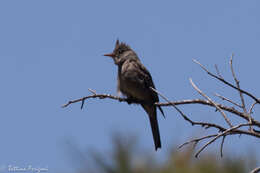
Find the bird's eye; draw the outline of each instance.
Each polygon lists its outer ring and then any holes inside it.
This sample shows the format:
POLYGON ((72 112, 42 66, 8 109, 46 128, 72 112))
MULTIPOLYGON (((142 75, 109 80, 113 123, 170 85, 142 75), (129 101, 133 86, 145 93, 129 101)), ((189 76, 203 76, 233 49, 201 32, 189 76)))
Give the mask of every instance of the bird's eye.
POLYGON ((121 49, 119 49, 118 53, 121 54, 123 53, 123 50, 121 49))

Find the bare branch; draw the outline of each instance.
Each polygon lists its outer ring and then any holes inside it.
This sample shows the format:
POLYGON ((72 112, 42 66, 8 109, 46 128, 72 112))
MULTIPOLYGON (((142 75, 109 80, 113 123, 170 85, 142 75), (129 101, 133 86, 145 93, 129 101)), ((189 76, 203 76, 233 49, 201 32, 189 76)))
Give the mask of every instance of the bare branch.
MULTIPOLYGON (((91 98, 107 99, 105 98, 116 100, 120 102, 126 102, 128 101, 127 98, 123 98, 109 94, 94 94, 92 95, 87 96, 77 99, 68 101, 67 103, 62 106, 62 108, 64 108, 74 103, 81 102, 91 98)), ((159 103, 155 103, 156 106, 172 106, 172 104, 177 105, 196 104, 206 105, 211 107, 215 107, 212 103, 206 100, 196 99, 192 99, 194 100, 184 100, 171 102, 159 103)), ((226 111, 238 116, 246 120, 248 120, 248 118, 244 113, 239 111, 232 107, 228 107, 221 104, 217 104, 217 106, 226 111)), ((260 126, 260 122, 257 121, 252 118, 252 124, 257 125, 259 128, 260 126)), ((136 100, 133 103, 139 104, 144 103, 144 102, 136 100)), ((192 125, 196 124, 197 123, 193 122, 192 125)), ((207 126, 206 123, 205 126, 207 126)), ((169 101, 168 98, 167 100, 169 101)))
POLYGON ((195 90, 197 90, 199 94, 200 94, 204 97, 216 107, 216 108, 222 115, 229 126, 232 127, 232 125, 230 121, 227 117, 226 115, 218 105, 214 102, 205 94, 194 84, 191 78, 189 79, 191 84, 195 90))
MULTIPOLYGON (((168 104, 172 105, 182 116, 185 120, 189 122, 193 125, 199 125, 203 127, 208 128, 213 127, 219 130, 220 131, 225 131, 230 129, 227 129, 219 125, 213 123, 201 122, 197 122, 193 121, 190 119, 179 109, 178 108, 174 103, 169 101, 169 99, 168 99, 158 91, 151 87, 149 88, 151 89, 159 95, 165 100, 166 100, 168 104)), ((260 134, 259 134, 255 132, 240 130, 236 130, 236 128, 235 128, 232 130, 233 134, 245 134, 256 137, 260 138, 260 134)), ((242 124, 240 124, 238 128, 245 125, 242 124)))
POLYGON ((126 98, 122 98, 117 96, 115 96, 108 94, 92 94, 94 95, 87 96, 74 100, 67 101, 69 102, 63 105, 62 104, 62 108, 64 108, 68 106, 73 103, 82 102, 84 100, 86 100, 90 98, 97 98, 101 99, 108 98, 120 101, 120 102, 125 101, 126 103, 127 99, 126 98))
POLYGON ((220 137, 228 134, 228 133, 232 134, 231 132, 243 126, 247 126, 251 125, 248 123, 244 123, 246 124, 240 124, 236 126, 234 126, 226 130, 225 131, 220 133, 211 140, 208 142, 200 149, 199 150, 195 155, 195 157, 198 157, 201 152, 209 145, 214 142, 214 141, 220 137))
MULTIPOLYGON (((166 102, 168 103, 155 103, 156 105, 165 106, 170 106, 171 104, 172 103, 176 105, 180 105, 193 104, 199 104, 206 105, 212 107, 216 107, 213 104, 206 100, 196 99, 192 100, 187 100, 175 101, 170 103, 166 102)), ((235 115, 236 115, 248 121, 248 116, 247 116, 242 112, 239 111, 232 107, 228 107, 221 104, 216 103, 221 109, 234 114, 235 115)), ((260 122, 257 121, 252 118, 252 123, 255 124, 260 125, 260 122)))
POLYGON ((229 86, 245 94, 250 97, 258 103, 260 104, 260 100, 255 97, 255 96, 248 92, 238 88, 232 84, 228 82, 222 78, 219 77, 215 75, 206 69, 201 63, 194 59, 192 60, 199 65, 200 65, 201 68, 205 71, 211 76, 219 80, 229 86))
POLYGON ((185 120, 191 123, 191 125, 199 125, 203 127, 208 128, 212 127, 216 128, 221 131, 227 130, 225 128, 219 125, 213 123, 197 122, 193 121, 186 116, 173 102, 171 102, 163 95, 158 91, 151 87, 150 88, 159 95, 166 101, 167 101, 167 103, 174 107, 182 116, 185 120))

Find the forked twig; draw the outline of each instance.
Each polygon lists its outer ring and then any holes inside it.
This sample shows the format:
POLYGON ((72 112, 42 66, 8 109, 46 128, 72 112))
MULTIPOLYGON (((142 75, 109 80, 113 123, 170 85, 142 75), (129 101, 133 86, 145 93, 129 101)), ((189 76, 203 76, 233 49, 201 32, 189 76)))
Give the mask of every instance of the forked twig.
POLYGON ((235 130, 243 126, 248 126, 251 124, 247 123, 243 123, 245 124, 240 124, 232 127, 228 129, 223 132, 220 133, 211 140, 204 145, 204 146, 199 149, 199 150, 195 155, 195 157, 198 157, 201 152, 209 145, 219 138, 219 137, 229 134, 227 133, 233 134, 231 133, 234 129, 235 130))
MULTIPOLYGON (((250 114, 248 113, 246 108, 244 99, 243 94, 241 91, 242 90, 238 90, 241 101, 242 107, 245 114, 248 115, 249 123, 252 123, 252 119, 250 114)), ((233 77, 235 82, 238 89, 242 89, 240 87, 240 83, 235 74, 233 67, 233 58, 234 54, 232 54, 230 58, 230 66, 232 74, 233 77)), ((250 130, 252 130, 252 126, 250 126, 250 130)))
POLYGON ((260 100, 255 97, 255 96, 248 92, 244 90, 238 88, 232 84, 228 82, 222 78, 219 77, 215 75, 206 69, 202 64, 197 61, 198 60, 193 59, 193 60, 196 64, 200 65, 201 68, 205 71, 211 76, 217 79, 227 85, 237 90, 238 90, 243 93, 247 95, 257 102, 258 103, 260 104, 260 100))
POLYGON ((213 101, 205 94, 194 84, 191 78, 189 79, 191 84, 196 91, 198 91, 198 93, 204 97, 215 106, 217 110, 221 113, 223 117, 229 126, 232 127, 232 125, 230 121, 227 117, 226 115, 220 107, 213 101))

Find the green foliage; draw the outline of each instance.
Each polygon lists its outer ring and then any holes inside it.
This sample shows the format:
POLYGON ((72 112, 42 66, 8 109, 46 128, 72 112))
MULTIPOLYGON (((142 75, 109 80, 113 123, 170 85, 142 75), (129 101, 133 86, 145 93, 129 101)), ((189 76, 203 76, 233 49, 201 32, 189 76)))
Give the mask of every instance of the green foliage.
POLYGON ((88 155, 94 161, 95 165, 95 171, 87 171, 85 165, 82 165, 85 171, 80 171, 78 172, 117 173, 243 173, 248 172, 248 164, 254 163, 254 160, 247 158, 240 159, 229 156, 222 158, 218 155, 204 152, 200 158, 194 158, 194 151, 191 147, 185 150, 179 150, 173 149, 167 153, 169 153, 167 157, 164 161, 158 161, 156 158, 156 153, 146 153, 142 150, 138 150, 135 140, 124 139, 119 135, 113 137, 113 148, 111 152, 105 153, 96 152, 92 152, 88 155))

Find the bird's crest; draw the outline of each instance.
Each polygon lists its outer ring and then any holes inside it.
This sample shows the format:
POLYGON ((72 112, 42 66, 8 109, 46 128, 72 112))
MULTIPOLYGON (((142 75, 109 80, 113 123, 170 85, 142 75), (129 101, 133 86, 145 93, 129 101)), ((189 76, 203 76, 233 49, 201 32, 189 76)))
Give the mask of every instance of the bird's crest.
POLYGON ((130 46, 123 42, 120 42, 119 39, 117 39, 114 51, 118 52, 120 54, 122 52, 126 51, 127 50, 131 50, 130 46))

